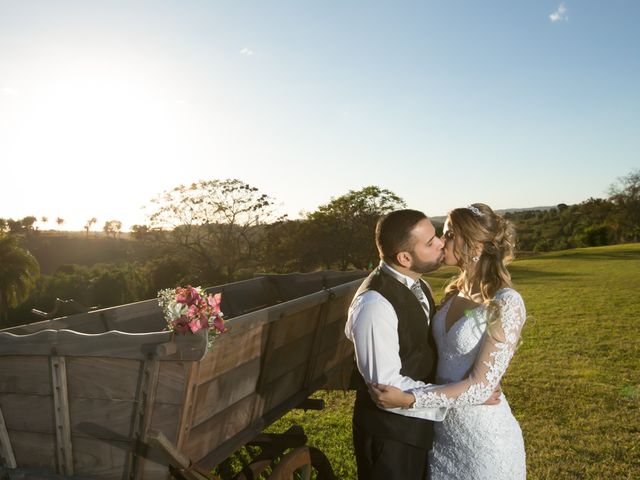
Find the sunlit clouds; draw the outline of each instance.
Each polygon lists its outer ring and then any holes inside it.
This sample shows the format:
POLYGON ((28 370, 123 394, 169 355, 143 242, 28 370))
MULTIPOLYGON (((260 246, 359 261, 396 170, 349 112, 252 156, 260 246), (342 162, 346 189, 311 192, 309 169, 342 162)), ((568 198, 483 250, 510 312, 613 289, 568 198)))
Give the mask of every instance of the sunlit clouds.
POLYGON ((549 15, 549 18, 552 23, 563 22, 568 22, 568 17, 567 13, 568 9, 564 3, 560 3, 558 7, 554 12, 549 15))

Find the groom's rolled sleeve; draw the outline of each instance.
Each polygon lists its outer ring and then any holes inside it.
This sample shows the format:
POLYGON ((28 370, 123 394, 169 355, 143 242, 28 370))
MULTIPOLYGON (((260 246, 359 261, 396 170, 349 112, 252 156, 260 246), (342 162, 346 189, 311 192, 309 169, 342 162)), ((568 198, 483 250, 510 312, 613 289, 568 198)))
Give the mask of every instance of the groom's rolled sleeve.
MULTIPOLYGON (((366 383, 376 383, 394 386, 403 390, 425 386, 424 382, 415 380, 400 373, 402 365, 399 354, 398 321, 395 311, 389 301, 376 291, 366 291, 355 300, 350 309, 345 331, 346 336, 354 343, 357 366, 366 383)), ((391 412, 414 417, 440 421, 444 419, 446 412, 445 408, 434 408, 409 411, 401 409, 386 409, 391 412)))

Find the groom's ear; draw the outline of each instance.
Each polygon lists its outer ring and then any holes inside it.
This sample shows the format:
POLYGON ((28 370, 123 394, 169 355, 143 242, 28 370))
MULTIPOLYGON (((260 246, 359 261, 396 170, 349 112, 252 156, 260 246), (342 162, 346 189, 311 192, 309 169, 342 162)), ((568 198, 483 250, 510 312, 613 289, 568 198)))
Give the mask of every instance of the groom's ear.
POLYGON ((399 265, 406 268, 410 268, 411 266, 411 260, 412 262, 411 256, 409 252, 403 251, 404 252, 399 252, 396 256, 396 260, 398 264, 399 265))

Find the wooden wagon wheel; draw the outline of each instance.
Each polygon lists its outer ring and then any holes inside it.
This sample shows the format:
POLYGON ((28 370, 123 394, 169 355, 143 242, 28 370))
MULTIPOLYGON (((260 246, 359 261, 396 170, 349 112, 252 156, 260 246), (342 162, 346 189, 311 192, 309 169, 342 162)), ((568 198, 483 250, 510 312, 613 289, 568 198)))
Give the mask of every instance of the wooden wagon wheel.
POLYGON ((294 449, 284 455, 269 477, 269 480, 310 480, 313 469, 317 474, 317 480, 334 480, 335 478, 332 468, 329 461, 323 453, 318 449, 313 447, 303 446, 294 449))

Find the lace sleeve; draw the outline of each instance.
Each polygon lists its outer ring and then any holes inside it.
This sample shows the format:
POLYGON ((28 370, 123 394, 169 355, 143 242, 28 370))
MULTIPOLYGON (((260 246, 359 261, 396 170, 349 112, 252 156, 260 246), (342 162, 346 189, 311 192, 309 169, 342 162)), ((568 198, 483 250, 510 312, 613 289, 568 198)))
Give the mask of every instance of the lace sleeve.
POLYGON ((488 399, 506 371, 515 351, 526 316, 525 306, 520 295, 514 290, 508 289, 496 296, 495 301, 500 315, 496 320, 489 323, 482 339, 478 355, 471 371, 467 378, 458 382, 437 386, 429 385, 408 390, 416 398, 414 406, 409 410, 438 407, 456 407, 482 404, 488 399))

